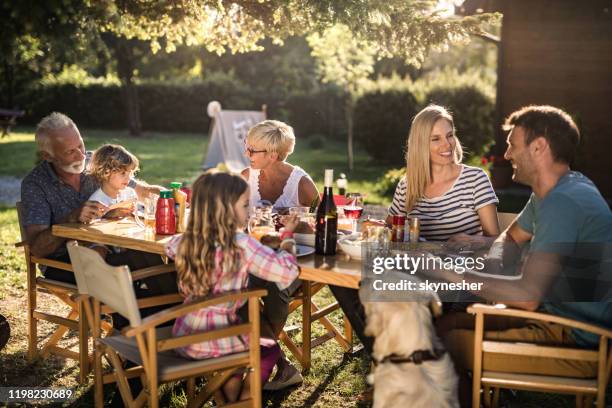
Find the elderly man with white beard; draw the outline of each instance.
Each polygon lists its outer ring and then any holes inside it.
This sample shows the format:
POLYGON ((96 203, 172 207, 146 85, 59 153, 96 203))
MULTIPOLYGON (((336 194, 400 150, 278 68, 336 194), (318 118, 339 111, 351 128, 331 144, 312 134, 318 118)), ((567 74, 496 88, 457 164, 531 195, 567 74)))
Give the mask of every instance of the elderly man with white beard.
MULTIPOLYGON (((35 137, 39 154, 42 160, 22 181, 21 190, 21 201, 23 209, 23 222, 32 254, 39 257, 45 257, 65 262, 70 262, 65 245, 66 240, 52 235, 53 224, 70 223, 89 223, 104 214, 108 209, 104 204, 87 200, 99 187, 98 182, 84 171, 87 155, 82 137, 75 123, 68 116, 55 112, 43 118, 37 126, 35 137)), ((105 260, 112 265, 127 265, 133 270, 163 263, 160 256, 136 251, 125 251, 120 253, 109 253, 105 260)), ((138 297, 176 292, 176 282, 173 275, 167 274, 145 280, 146 293, 140 293, 136 287, 138 297)), ((75 284, 74 273, 49 267, 42 271, 46 278, 75 284)), ((160 187, 147 184, 133 179, 129 183, 141 197, 151 193, 159 193, 160 187)))

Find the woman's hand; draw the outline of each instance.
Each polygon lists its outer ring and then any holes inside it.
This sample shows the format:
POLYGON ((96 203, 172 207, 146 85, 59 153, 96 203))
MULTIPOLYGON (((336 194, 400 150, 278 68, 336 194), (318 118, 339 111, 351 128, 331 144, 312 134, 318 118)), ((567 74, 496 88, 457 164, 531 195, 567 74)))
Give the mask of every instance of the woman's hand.
POLYGON ((282 216, 281 218, 281 222, 283 223, 285 231, 291 232, 295 231, 299 223, 299 220, 298 215, 293 215, 282 216))
POLYGON ((384 227, 388 224, 384 220, 372 219, 371 218, 364 221, 363 222, 363 227, 361 228, 371 227, 375 227, 380 226, 384 227))

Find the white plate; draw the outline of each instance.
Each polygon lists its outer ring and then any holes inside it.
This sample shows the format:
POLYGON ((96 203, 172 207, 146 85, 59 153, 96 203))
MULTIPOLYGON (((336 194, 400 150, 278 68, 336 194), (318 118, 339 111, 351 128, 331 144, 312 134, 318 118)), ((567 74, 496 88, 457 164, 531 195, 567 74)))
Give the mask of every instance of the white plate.
POLYGON ((312 247, 304 245, 301 245, 297 244, 296 247, 296 256, 299 257, 306 256, 314 253, 315 249, 312 247))

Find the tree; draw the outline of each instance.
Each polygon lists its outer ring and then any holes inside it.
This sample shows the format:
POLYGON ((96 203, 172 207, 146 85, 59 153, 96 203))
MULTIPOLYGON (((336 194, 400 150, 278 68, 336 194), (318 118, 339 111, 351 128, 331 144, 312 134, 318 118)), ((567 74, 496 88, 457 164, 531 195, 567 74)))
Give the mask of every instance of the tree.
POLYGON ((201 45, 210 51, 218 53, 261 50, 260 41, 266 37, 279 44, 287 37, 324 30, 338 23, 343 24, 359 39, 374 44, 380 56, 401 56, 409 62, 420 63, 431 48, 443 46, 456 39, 465 38, 471 33, 479 33, 483 22, 489 21, 494 17, 486 14, 452 20, 442 18, 434 10, 437 0, 204 0, 139 1, 117 0, 50 0, 43 2, 18 2, 3 0, 0 4, 1 13, 8 16, 0 30, 0 45, 3 55, 16 55, 15 40, 22 36, 43 34, 51 36, 77 34, 95 29, 101 32, 109 32, 125 40, 137 39, 149 42, 154 53, 162 48, 171 53, 180 45, 201 45))
MULTIPOLYGON (((9 108, 15 107, 16 101, 16 95, 19 90, 29 86, 32 81, 57 67, 56 61, 70 58, 71 50, 65 50, 66 40, 79 29, 80 2, 67 0, 62 2, 54 1, 33 3, 29 2, 16 2, 8 0, 0 0, 0 14, 3 18, 0 27, 0 75, 2 79, 0 83, 0 103, 9 108)), ((80 38, 71 38, 70 42, 75 48, 79 44, 80 38)))
POLYGON ((353 170, 354 111, 356 103, 369 77, 374 71, 374 64, 376 52, 376 48, 369 42, 355 38, 347 26, 343 25, 335 25, 327 30, 321 35, 317 33, 308 37, 308 41, 312 49, 312 54, 316 59, 322 82, 335 84, 346 93, 345 106, 345 116, 347 127, 347 154, 349 171, 353 170))
POLYGON ((135 49, 138 45, 136 40, 131 40, 108 33, 108 35, 103 35, 104 42, 112 53, 116 62, 116 71, 121 83, 122 98, 125 104, 125 110, 127 125, 130 135, 136 136, 140 136, 142 131, 142 126, 140 116, 138 90, 134 82, 134 77, 136 61, 135 56, 135 49))

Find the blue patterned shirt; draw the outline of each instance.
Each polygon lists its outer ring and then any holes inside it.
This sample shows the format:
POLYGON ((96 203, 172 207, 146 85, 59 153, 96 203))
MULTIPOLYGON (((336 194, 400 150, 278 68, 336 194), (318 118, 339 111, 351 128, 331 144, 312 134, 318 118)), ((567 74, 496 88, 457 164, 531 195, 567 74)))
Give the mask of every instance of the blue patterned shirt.
MULTIPOLYGON (((50 163, 42 160, 22 181, 21 188, 21 201, 23 209, 23 226, 36 225, 52 225, 64 222, 66 217, 73 211, 81 206, 99 187, 98 182, 91 176, 81 173, 80 178, 80 191, 76 191, 73 187, 60 180, 50 163)), ((66 248, 62 247, 50 256, 55 257, 60 256, 66 253, 66 248)))

